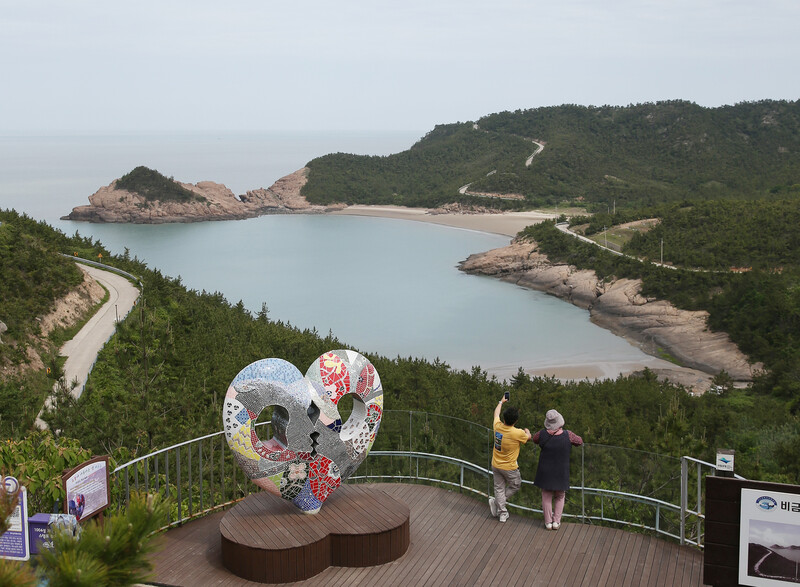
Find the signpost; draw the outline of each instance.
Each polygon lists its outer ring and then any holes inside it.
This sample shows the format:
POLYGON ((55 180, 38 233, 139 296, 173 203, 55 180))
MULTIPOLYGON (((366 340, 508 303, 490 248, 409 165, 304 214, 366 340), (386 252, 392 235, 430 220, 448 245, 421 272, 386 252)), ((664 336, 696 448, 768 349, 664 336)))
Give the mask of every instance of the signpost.
POLYGON ((82 521, 102 512, 107 508, 110 502, 109 459, 107 455, 95 457, 65 472, 62 478, 66 494, 65 507, 65 513, 74 515, 78 521, 82 521))
POLYGON ((16 478, 8 476, 3 478, 3 482, 6 493, 11 494, 18 493, 18 503, 11 515, 7 520, 9 528, 0 538, 0 557, 14 560, 27 561, 30 557, 28 527, 27 492, 25 487, 20 485, 16 478))
POLYGON ((717 476, 728 477, 734 477, 734 461, 735 451, 730 449, 717 449, 716 460, 716 466, 717 476))

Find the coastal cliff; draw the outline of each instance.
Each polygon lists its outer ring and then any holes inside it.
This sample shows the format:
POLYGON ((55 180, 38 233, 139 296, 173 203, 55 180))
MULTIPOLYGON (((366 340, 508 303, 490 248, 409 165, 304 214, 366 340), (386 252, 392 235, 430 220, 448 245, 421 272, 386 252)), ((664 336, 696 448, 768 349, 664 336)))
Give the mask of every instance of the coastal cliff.
POLYGON ((181 200, 165 200, 146 196, 136 192, 118 187, 119 179, 100 189, 89 197, 90 205, 76 207, 61 219, 105 223, 131 223, 150 224, 244 219, 269 214, 304 212, 309 213, 320 213, 326 211, 327 207, 311 205, 299 192, 307 180, 307 169, 303 168, 278 180, 270 187, 248 191, 243 195, 237 196, 225 185, 209 181, 205 181, 194 184, 174 182, 195 196, 181 200))
POLYGON ((600 281, 592 270, 583 270, 564 264, 552 264, 545 255, 538 251, 536 243, 516 238, 509 246, 473 255, 460 264, 459 268, 468 273, 492 276, 528 288, 554 295, 589 311, 593 322, 621 336, 637 342, 645 352, 658 357, 660 348, 687 367, 713 376, 724 369, 735 381, 750 381, 760 365, 752 365, 725 333, 710 331, 707 326, 707 312, 680 310, 667 301, 646 298, 641 295, 641 281, 628 279, 600 281))

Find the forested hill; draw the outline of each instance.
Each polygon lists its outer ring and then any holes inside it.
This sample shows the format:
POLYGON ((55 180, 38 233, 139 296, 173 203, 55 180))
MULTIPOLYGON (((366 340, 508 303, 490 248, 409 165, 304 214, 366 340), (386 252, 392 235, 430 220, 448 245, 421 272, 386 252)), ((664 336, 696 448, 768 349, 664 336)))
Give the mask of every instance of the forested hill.
POLYGON ((626 205, 649 205, 673 200, 782 197, 800 193, 800 101, 760 101, 708 109, 683 100, 617 107, 566 105, 492 114, 477 121, 438 126, 406 152, 380 157, 332 154, 309 161, 309 180, 302 193, 311 201, 434 206, 445 202, 466 201, 506 207, 538 206, 565 202, 626 205), (471 182, 470 192, 524 194, 524 202, 460 196, 457 188, 471 182), (531 139, 545 143, 545 148, 526 168, 525 161, 536 148, 531 139))

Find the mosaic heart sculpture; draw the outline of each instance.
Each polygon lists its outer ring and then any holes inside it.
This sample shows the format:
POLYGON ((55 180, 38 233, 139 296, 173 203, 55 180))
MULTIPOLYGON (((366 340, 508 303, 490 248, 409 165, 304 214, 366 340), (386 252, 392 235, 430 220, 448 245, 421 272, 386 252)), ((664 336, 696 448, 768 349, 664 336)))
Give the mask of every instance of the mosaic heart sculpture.
POLYGON ((253 482, 264 490, 290 501, 305 513, 316 513, 327 498, 344 480, 350 477, 367 455, 374 441, 382 418, 383 391, 378 373, 364 356, 350 350, 336 350, 321 355, 311 366, 304 377, 292 363, 277 358, 263 359, 250 364, 239 372, 228 388, 223 410, 223 422, 226 439, 239 465, 253 482), (273 437, 267 442, 258 439, 254 426, 262 410, 273 405, 272 423, 273 437), (353 408, 350 416, 343 425, 338 409, 338 402, 347 394, 353 394, 353 408))

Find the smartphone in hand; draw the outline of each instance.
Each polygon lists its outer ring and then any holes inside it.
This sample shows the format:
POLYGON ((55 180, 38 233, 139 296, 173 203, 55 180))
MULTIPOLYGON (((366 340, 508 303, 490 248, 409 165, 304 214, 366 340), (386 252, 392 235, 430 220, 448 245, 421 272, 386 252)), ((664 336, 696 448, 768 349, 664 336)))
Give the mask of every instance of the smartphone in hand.
POLYGON ((504 394, 504 398, 508 401, 510 400, 510 392, 508 391, 507 390, 504 394))

